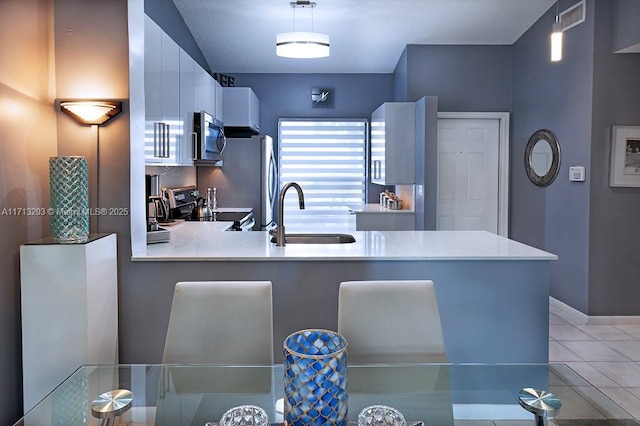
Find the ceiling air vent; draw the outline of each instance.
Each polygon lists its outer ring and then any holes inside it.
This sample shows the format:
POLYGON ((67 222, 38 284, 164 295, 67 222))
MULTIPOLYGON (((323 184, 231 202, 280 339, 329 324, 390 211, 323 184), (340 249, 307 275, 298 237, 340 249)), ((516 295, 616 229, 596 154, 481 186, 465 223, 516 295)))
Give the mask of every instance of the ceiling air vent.
POLYGON ((562 26, 562 30, 565 31, 585 21, 586 17, 585 6, 585 0, 582 0, 569 8, 560 13, 560 21, 562 26))

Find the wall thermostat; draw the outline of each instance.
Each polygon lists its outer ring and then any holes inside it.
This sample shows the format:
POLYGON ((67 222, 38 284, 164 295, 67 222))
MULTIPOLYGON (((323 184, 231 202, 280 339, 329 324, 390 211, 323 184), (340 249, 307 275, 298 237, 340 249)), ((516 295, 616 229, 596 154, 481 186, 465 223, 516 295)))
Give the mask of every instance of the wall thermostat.
POLYGON ((571 166, 569 169, 569 180, 572 181, 581 181, 579 182, 585 181, 585 167, 583 166, 571 166))

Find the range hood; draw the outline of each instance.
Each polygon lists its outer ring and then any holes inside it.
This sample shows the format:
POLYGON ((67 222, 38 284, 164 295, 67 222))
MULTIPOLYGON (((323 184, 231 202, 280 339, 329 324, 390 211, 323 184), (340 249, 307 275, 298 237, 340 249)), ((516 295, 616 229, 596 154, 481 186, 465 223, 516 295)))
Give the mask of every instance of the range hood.
POLYGON ((259 128, 252 126, 228 126, 224 125, 224 130, 226 137, 231 138, 249 138, 256 135, 260 134, 259 128))
POLYGON ((259 100, 251 88, 245 87, 223 87, 223 113, 224 131, 227 138, 248 138, 252 136, 260 134, 259 119, 259 100))

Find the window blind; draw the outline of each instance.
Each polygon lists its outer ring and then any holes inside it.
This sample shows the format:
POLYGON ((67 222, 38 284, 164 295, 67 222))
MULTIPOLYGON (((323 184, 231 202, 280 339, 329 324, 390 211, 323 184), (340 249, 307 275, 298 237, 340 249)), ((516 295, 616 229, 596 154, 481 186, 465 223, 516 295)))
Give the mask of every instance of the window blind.
POLYGON ((350 228, 350 216, 348 212, 348 205, 364 204, 366 192, 366 157, 367 123, 366 119, 279 119, 279 188, 290 182, 296 182, 303 188, 306 210, 299 210, 296 190, 292 189, 287 192, 285 199, 285 212, 284 216, 286 232, 347 232, 350 228))

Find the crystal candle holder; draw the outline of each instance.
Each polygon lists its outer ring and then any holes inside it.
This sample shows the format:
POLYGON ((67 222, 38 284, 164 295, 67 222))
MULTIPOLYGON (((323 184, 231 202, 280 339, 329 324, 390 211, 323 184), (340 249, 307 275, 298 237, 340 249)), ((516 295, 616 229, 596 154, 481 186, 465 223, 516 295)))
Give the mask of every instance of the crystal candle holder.
POLYGON ((406 426, 406 422, 403 415, 397 409, 384 405, 373 405, 363 409, 358 416, 358 426, 406 426))
POLYGON ((263 408, 253 405, 241 405, 243 406, 234 407, 225 412, 221 418, 218 426, 268 426, 269 422, 268 415, 263 408))

